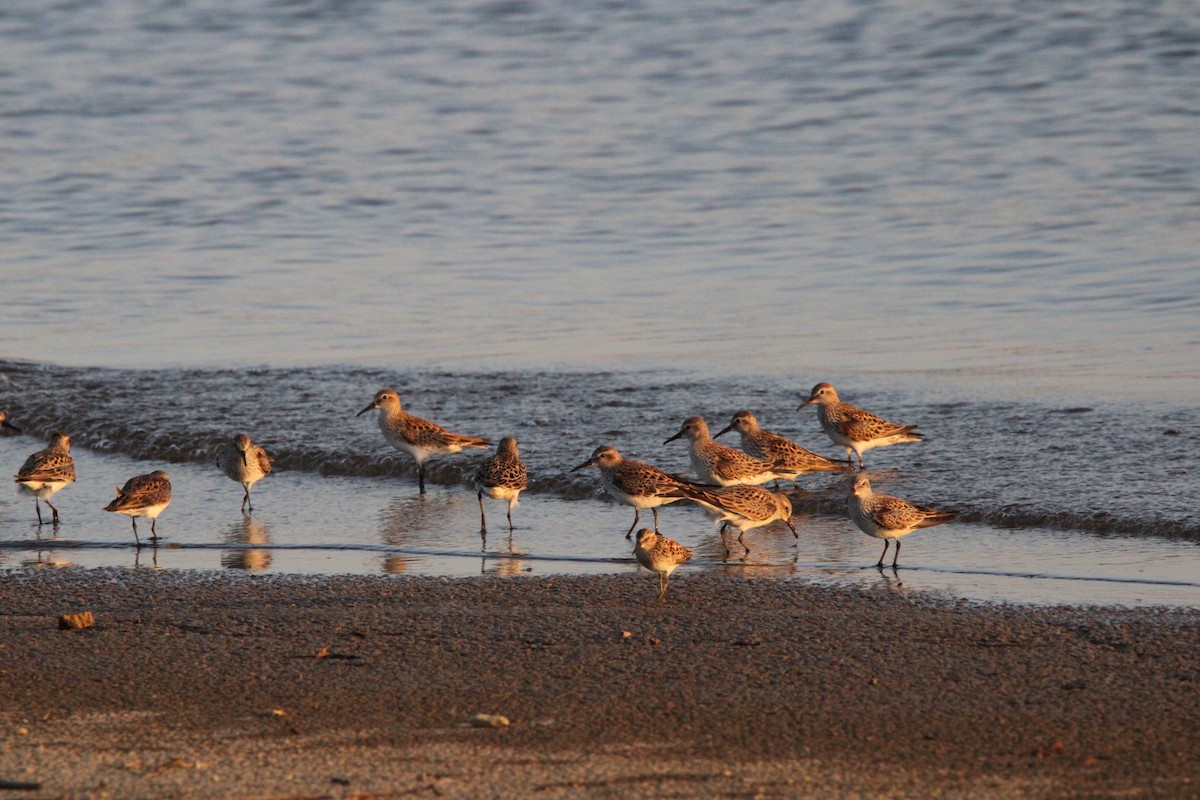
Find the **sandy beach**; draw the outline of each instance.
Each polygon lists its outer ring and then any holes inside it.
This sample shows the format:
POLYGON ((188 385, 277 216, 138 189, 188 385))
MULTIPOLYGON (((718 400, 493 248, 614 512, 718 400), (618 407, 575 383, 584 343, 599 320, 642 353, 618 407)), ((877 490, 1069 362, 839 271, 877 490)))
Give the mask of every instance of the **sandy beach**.
POLYGON ((560 578, 263 577, 142 570, 46 570, 9 572, 0 583, 1 778, 11 797, 227 797, 246 798, 795 796, 984 797, 1194 797, 1200 792, 1200 611, 998 607, 907 596, 888 590, 858 591, 817 588, 798 582, 680 573, 660 607, 651 574, 560 578), (93 611, 94 628, 59 630, 60 613, 93 611), (467 724, 477 713, 504 715, 512 724, 495 730, 467 724))

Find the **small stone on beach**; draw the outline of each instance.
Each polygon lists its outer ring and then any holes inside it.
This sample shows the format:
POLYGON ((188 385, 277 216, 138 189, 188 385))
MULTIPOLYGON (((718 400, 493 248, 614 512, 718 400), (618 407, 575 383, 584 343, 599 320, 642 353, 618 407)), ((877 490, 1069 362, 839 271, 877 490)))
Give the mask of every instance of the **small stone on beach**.
POLYGON ((63 630, 70 629, 84 629, 93 626, 95 623, 94 616, 90 610, 78 613, 61 615, 58 621, 58 627, 63 630))
POLYGON ((510 722, 508 718, 502 715, 484 714, 474 714, 468 721, 472 727, 489 728, 501 728, 509 726, 510 722))

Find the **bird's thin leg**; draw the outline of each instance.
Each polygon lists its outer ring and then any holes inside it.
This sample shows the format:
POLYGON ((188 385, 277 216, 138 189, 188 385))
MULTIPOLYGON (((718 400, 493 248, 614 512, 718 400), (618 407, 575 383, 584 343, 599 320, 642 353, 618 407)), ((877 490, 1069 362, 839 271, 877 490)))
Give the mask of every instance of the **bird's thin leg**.
POLYGON ((512 520, 512 512, 513 504, 511 501, 508 505, 507 513, 507 517, 509 525, 510 536, 514 528, 512 520))
POLYGON ((656 534, 660 533, 659 532, 659 527, 658 514, 657 507, 652 507, 652 511, 654 523, 654 529, 656 534))
POLYGON ((630 528, 626 535, 625 539, 631 539, 631 535, 633 531, 637 526, 640 518, 640 514, 639 510, 635 507, 635 517, 633 523, 630 528))
POLYGON ((739 530, 739 535, 738 540, 740 544, 744 547, 745 551, 744 555, 748 555, 750 552, 750 548, 745 544, 744 539, 744 530, 739 530))
POLYGON ((719 531, 725 552, 725 558, 727 559, 730 554, 730 550, 725 534, 727 523, 721 525, 719 531))
POLYGON ((894 570, 897 566, 897 561, 901 543, 898 538, 895 543, 893 563, 892 565, 894 570))
POLYGON ((242 505, 242 512, 245 513, 247 504, 249 506, 250 511, 252 514, 253 509, 248 485, 244 485, 244 489, 245 493, 242 505))
POLYGON ((878 567, 882 567, 883 563, 890 541, 891 540, 885 539, 885 543, 884 548, 879 560, 876 565, 878 567))
POLYGON ((419 480, 419 494, 426 494, 425 483, 425 469, 422 462, 418 462, 419 480))
POLYGON ((152 518, 152 522, 151 531, 152 535, 150 536, 151 541, 157 541, 158 538, 156 534, 156 518, 152 518))
POLYGON ((59 515, 55 506, 52 505, 48 499, 46 504, 51 508, 52 512, 52 523, 57 525, 59 521, 59 515))
POLYGON ((482 501, 483 491, 479 490, 477 493, 477 497, 481 516, 481 521, 480 534, 486 534, 487 531, 486 526, 486 522, 483 503, 482 501))
POLYGON ((35 497, 35 509, 37 513, 39 527, 43 524, 42 516, 40 510, 40 503, 37 497, 35 497))
POLYGON ((131 521, 135 538, 136 547, 140 549, 140 537, 139 539, 136 523, 136 518, 131 517, 131 521))

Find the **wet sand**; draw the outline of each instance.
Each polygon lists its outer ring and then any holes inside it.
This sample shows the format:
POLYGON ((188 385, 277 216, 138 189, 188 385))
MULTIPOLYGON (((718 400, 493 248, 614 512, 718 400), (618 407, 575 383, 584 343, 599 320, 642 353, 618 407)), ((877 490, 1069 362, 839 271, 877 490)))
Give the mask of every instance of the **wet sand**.
POLYGON ((884 584, 868 592, 815 587, 799 582, 678 572, 664 605, 657 605, 652 574, 556 578, 260 577, 232 574, 69 569, 11 572, 0 578, 0 779, 12 797, 682 797, 888 796, 893 797, 1195 797, 1200 791, 1200 611, 996 607, 916 597, 884 584), (97 625, 82 631, 57 629, 59 613, 92 610, 97 625), (499 730, 469 727, 475 713, 503 714, 512 724, 499 730))

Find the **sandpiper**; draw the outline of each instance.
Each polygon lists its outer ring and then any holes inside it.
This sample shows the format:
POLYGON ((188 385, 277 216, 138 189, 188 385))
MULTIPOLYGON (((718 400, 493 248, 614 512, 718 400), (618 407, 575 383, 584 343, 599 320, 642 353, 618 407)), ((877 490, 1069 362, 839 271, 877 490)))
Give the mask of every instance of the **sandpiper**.
POLYGON ((17 433, 21 433, 21 430, 9 422, 8 421, 6 412, 0 410, 0 428, 11 430, 17 433))
POLYGON ((853 463, 851 452, 857 455, 860 469, 863 465, 862 453, 873 448, 905 442, 919 441, 923 438, 922 434, 914 432, 917 425, 901 425, 887 421, 871 413, 841 401, 833 385, 825 381, 814 386, 809 397, 797 410, 814 403, 818 404, 818 417, 822 428, 832 441, 846 449, 848 462, 853 463))
POLYGON ((768 461, 795 471, 797 476, 811 473, 847 471, 850 467, 821 456, 778 434, 762 429, 753 413, 743 410, 734 414, 729 425, 714 435, 714 439, 732 430, 740 434, 743 449, 750 455, 761 460, 768 461))
POLYGON ((900 538, 916 530, 949 522, 956 518, 956 512, 946 511, 916 505, 905 500, 889 495, 874 493, 866 473, 859 473, 855 479, 848 503, 849 517, 863 533, 873 537, 884 539, 885 545, 879 561, 876 566, 882 568, 889 542, 895 541, 894 557, 892 567, 896 568, 901 543, 900 538))
POLYGON ((690 440, 689 450, 692 467, 700 482, 722 486, 749 484, 755 485, 781 479, 793 480, 796 472, 776 463, 756 458, 746 453, 713 440, 703 417, 695 416, 685 420, 677 433, 665 440, 664 445, 685 436, 690 440))
POLYGON ((513 530, 512 511, 518 504, 519 495, 528 485, 527 467, 521 459, 516 439, 509 436, 501 439, 498 444, 496 453, 482 462, 474 478, 481 515, 481 534, 487 532, 483 501, 485 493, 489 498, 507 501, 508 506, 507 515, 510 532, 513 530))
POLYGON ((743 537, 746 531, 769 524, 782 519, 797 539, 798 534, 791 520, 792 514, 792 503, 786 495, 770 491, 760 486, 742 485, 733 485, 719 488, 708 488, 693 486, 681 487, 678 491, 689 499, 704 507, 715 521, 720 523, 720 531, 727 558, 731 550, 725 537, 725 529, 731 525, 739 530, 738 541, 748 554, 750 550, 743 537))
POLYGON ((624 459, 613 446, 603 445, 596 448, 590 458, 572 469, 576 471, 592 465, 599 467, 603 487, 612 498, 635 509, 635 518, 626 536, 628 540, 638 523, 640 510, 650 508, 653 512, 655 531, 659 530, 657 507, 684 499, 677 489, 689 482, 643 462, 624 459))
POLYGON ((419 493, 425 494, 425 460, 432 456, 458 453, 467 448, 484 448, 491 440, 487 438, 463 435, 452 433, 439 425, 403 411, 398 393, 393 389, 384 389, 377 393, 373 401, 355 416, 359 416, 374 409, 379 409, 378 422, 385 439, 393 446, 409 454, 416 460, 419 476, 419 493))
POLYGON ((244 513, 248 504, 250 512, 254 512, 250 496, 250 489, 253 484, 271 472, 273 459, 263 448, 253 443, 247 434, 239 434, 222 445, 217 456, 217 464, 226 476, 242 485, 245 492, 241 508, 244 513))
POLYGON ((692 558, 693 553, 690 549, 669 538, 662 536, 646 527, 638 531, 636 547, 633 552, 640 564, 647 569, 657 573, 659 580, 658 600, 662 601, 669 585, 669 577, 678 566, 692 558))
POLYGON ((123 487, 117 487, 117 496, 105 507, 106 511, 124 514, 130 517, 137 546, 140 547, 140 540, 137 533, 136 518, 141 517, 152 519, 150 541, 157 541, 156 528, 156 518, 171 502, 171 486, 168 474, 162 470, 157 470, 151 473, 130 478, 123 487))
POLYGON ((52 524, 59 524, 59 514, 55 506, 50 503, 49 497, 76 480, 73 458, 70 453, 70 441, 67 433, 57 432, 52 437, 48 447, 29 456, 13 479, 19 484, 21 491, 34 496, 39 525, 43 524, 39 501, 45 501, 52 511, 52 524))

